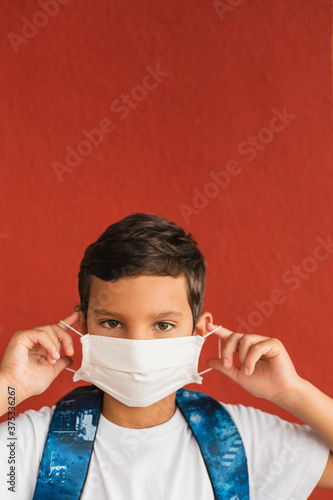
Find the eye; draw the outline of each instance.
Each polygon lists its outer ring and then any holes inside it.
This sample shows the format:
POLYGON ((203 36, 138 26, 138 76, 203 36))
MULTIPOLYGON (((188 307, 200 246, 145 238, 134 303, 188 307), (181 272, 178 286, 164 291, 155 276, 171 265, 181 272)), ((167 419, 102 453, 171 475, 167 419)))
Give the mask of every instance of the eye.
POLYGON ((163 327, 157 329, 160 329, 160 331, 170 331, 170 329, 174 328, 174 325, 170 323, 164 322, 160 322, 156 324, 163 327), (166 328, 166 327, 170 327, 171 328, 166 328))
POLYGON ((120 322, 115 320, 106 320, 101 322, 100 321, 100 325, 104 326, 105 322, 106 323, 109 325, 104 327, 106 328, 113 329, 113 328, 117 328, 116 324, 120 324, 120 322))

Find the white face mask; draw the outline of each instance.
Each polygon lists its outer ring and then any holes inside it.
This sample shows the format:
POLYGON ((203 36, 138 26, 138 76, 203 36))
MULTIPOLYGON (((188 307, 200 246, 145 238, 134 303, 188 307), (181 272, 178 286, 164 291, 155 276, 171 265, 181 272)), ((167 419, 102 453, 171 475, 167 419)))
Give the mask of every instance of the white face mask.
MULTIPOLYGON (((186 385, 192 383, 202 384, 202 374, 212 370, 212 367, 198 374, 198 363, 201 350, 206 338, 220 328, 220 326, 203 337, 199 335, 160 339, 138 340, 86 334, 82 334, 61 320, 70 329, 81 335, 82 353, 82 363, 80 369, 76 371, 66 368, 70 371, 74 372, 73 381, 83 380, 92 383, 111 396, 128 406, 135 407, 146 407, 162 399, 186 385)), ((221 356, 219 342, 219 358, 221 356)))

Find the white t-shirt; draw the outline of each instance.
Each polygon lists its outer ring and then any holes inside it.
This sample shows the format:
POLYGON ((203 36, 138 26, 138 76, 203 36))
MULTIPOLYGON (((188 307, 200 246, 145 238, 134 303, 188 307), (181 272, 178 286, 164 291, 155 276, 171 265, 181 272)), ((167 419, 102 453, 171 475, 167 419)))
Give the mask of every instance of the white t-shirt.
MULTIPOLYGON (((185 419, 178 408, 170 420, 160 425, 144 429, 132 429, 119 426, 109 421, 101 414, 90 465, 81 500, 214 500, 212 488, 202 456, 196 441, 185 419)), ((251 500, 304 500, 309 496, 319 480, 327 462, 329 449, 309 427, 290 423, 251 407, 223 404, 232 417, 242 437, 248 462, 251 500)), ((32 500, 37 476, 49 425, 54 409, 45 406, 38 411, 29 410, 16 417, 15 466, 15 493, 8 490, 7 477, 9 470, 8 458, 10 452, 7 422, 0 424, 0 500, 32 500)))

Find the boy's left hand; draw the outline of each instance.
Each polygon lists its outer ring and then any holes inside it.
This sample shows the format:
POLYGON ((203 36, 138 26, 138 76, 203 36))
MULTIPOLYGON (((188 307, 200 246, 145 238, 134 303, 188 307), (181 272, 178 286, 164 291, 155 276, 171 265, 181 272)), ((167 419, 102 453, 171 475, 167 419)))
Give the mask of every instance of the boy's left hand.
MULTIPOLYGON (((235 333, 222 327, 214 333, 225 342, 220 358, 211 358, 207 361, 207 365, 226 375, 237 383, 246 390, 255 396, 267 399, 281 406, 285 404, 292 395, 292 394, 302 380, 297 373, 291 360, 286 350, 283 345, 278 339, 266 337, 254 334, 249 334, 235 333), (242 366, 240 367, 234 364, 234 355, 237 351, 242 366)), ((208 324, 208 331, 212 331, 218 325, 208 324)))

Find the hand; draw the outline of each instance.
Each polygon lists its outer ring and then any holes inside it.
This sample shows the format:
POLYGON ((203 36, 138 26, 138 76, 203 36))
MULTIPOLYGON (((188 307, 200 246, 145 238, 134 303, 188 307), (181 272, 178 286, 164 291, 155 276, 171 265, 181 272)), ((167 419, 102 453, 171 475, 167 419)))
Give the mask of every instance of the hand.
MULTIPOLYGON (((298 375, 286 350, 281 342, 277 339, 251 334, 235 333, 225 328, 221 328, 214 333, 220 338, 225 341, 221 354, 221 358, 212 358, 207 361, 207 365, 226 375, 233 380, 250 393, 255 396, 267 399, 283 407, 286 400, 291 397, 294 390, 302 379, 298 375), (239 359, 242 366, 240 367, 234 364, 234 353, 238 352, 239 359)), ((218 326, 210 323, 207 331, 211 331, 218 326)))
MULTIPOLYGON (((6 380, 8 384, 16 388, 16 404, 32 396, 44 392, 59 374, 63 370, 73 363, 70 357, 74 353, 73 340, 67 329, 60 321, 58 324, 43 326, 28 330, 21 330, 16 332, 11 339, 4 354, 0 367, 0 376, 6 380), (64 355, 59 354, 62 346, 64 355)), ((79 312, 74 312, 63 321, 72 326, 78 320, 79 312)))

